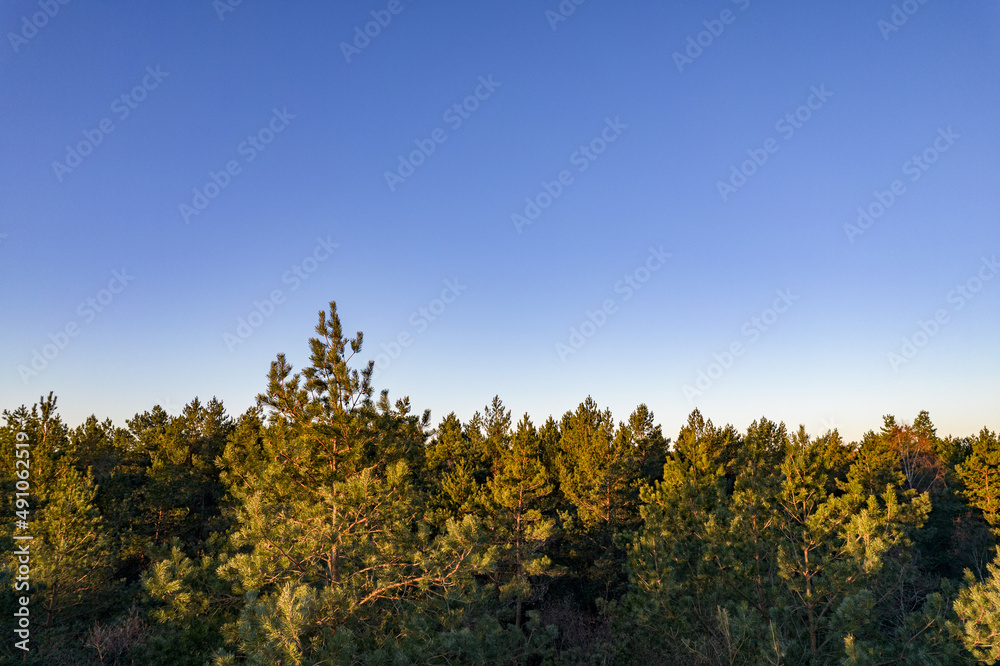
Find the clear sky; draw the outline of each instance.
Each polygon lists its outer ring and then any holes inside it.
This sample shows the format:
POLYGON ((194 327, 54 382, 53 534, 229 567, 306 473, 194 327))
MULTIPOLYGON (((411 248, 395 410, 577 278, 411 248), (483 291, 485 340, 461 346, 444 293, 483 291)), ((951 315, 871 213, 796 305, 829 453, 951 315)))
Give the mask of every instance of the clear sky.
POLYGON ((672 437, 692 409, 742 428, 761 415, 819 434, 832 425, 853 440, 891 413, 908 422, 926 408, 942 435, 1000 428, 1000 233, 1000 3, 933 0, 767 3, 756 0, 669 3, 601 1, 450 3, 410 0, 344 3, 231 1, 110 3, 10 0, 0 10, 0 407, 13 408, 55 390, 65 419, 74 425, 93 413, 119 422, 158 403, 174 413, 191 398, 218 396, 235 415, 252 404, 278 351, 301 369, 319 310, 336 299, 345 329, 365 331, 364 357, 381 362, 376 384, 439 419, 452 410, 465 420, 497 394, 517 414, 560 415, 590 395, 622 420, 642 401, 672 437))

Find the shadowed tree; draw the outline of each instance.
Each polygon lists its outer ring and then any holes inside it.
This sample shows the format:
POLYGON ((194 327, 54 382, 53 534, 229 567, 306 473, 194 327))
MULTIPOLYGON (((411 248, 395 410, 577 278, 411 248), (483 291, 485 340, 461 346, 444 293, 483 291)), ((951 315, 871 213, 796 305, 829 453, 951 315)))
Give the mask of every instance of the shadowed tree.
POLYGON ((223 452, 228 437, 233 431, 234 425, 221 402, 214 398, 204 405, 196 398, 185 407, 179 416, 170 417, 160 407, 129 420, 129 426, 149 460, 143 492, 142 508, 154 545, 164 545, 177 536, 193 552, 214 532, 224 528, 220 520, 220 506, 224 493, 215 461, 223 452))
POLYGON ((1000 535, 1000 441, 996 433, 983 428, 978 435, 970 440, 970 452, 964 462, 956 467, 956 472, 963 485, 962 494, 972 506, 981 511, 984 519, 1000 535))
POLYGON ((962 640, 966 648, 978 661, 988 664, 996 664, 1000 659, 1000 549, 998 549, 996 559, 987 566, 987 577, 979 582, 970 571, 966 571, 965 584, 954 603, 954 609, 958 619, 957 630, 961 632, 962 640))
POLYGON ((734 473, 735 458, 742 440, 732 427, 718 429, 695 409, 689 416, 665 462, 662 481, 642 489, 640 511, 643 521, 631 544, 627 564, 630 586, 625 624, 638 627, 639 631, 629 632, 632 641, 643 647, 640 652, 683 661, 682 655, 705 654, 714 650, 713 643, 720 644, 717 610, 722 600, 721 589, 713 578, 714 569, 708 555, 709 540, 728 500, 727 472, 734 473))
POLYGON ((607 600, 617 593, 617 589, 624 581, 622 570, 624 551, 616 542, 616 536, 635 527, 638 521, 639 488, 643 484, 639 477, 644 455, 642 450, 634 445, 630 432, 617 432, 610 410, 601 411, 589 396, 574 412, 566 412, 561 423, 560 451, 556 462, 560 489, 572 510, 560 513, 566 528, 566 563, 573 572, 586 572, 589 584, 595 588, 587 594, 607 600))
POLYGON ((557 573, 544 549, 555 533, 555 520, 542 512, 548 507, 554 487, 548 471, 542 461, 541 440, 526 414, 520 421, 508 447, 499 451, 495 475, 489 480, 490 504, 495 511, 493 524, 495 541, 500 544, 498 573, 500 600, 513 599, 515 603, 515 626, 520 627, 523 621, 522 606, 541 597, 541 592, 536 582, 540 579, 557 573))

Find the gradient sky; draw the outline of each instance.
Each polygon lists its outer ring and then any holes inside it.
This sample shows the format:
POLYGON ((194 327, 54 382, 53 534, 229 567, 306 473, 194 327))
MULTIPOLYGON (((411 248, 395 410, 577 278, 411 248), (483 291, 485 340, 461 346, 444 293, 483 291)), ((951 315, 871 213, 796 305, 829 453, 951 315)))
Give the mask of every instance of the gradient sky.
POLYGON ((75 425, 92 413, 119 422, 158 403, 174 414, 191 398, 218 396, 235 415, 251 405, 277 352, 301 369, 319 310, 336 299, 346 331, 365 331, 364 359, 376 359, 402 333, 410 337, 396 358, 383 357, 376 384, 439 419, 452 410, 465 420, 497 394, 517 414, 560 416, 590 394, 620 420, 645 401, 671 438, 695 406, 714 421, 744 427, 761 415, 820 434, 832 426, 854 440, 890 413, 908 422, 926 408, 942 435, 1000 428, 1000 284, 988 262, 1000 253, 1000 3, 983 1, 767 3, 756 0, 668 3, 587 1, 557 22, 560 3, 297 2, 100 3, 11 0, 0 9, 4 38, 0 54, 0 407, 13 408, 55 390, 65 419, 75 425), (567 185, 529 226, 511 220, 564 171, 567 185), (860 235, 844 230, 896 182, 901 195, 860 235), (402 181, 389 186, 385 174, 434 136, 445 139, 402 181), (196 216, 181 212, 231 160, 236 172, 196 216), (768 159, 724 200, 718 187, 750 152, 768 159), (557 352, 608 299, 613 310, 571 354, 557 352), (231 341, 258 301, 268 312, 238 345, 231 341), (392 19, 357 50, 344 49, 378 17, 392 19), (281 129, 261 151, 246 141, 273 122, 281 129), (449 279, 465 289, 450 303, 436 303, 449 279), (768 313, 781 289, 794 298, 782 314, 768 313), (646 274, 651 247, 672 256, 646 274), (625 276, 649 279, 626 299, 625 276), (313 264, 319 238, 338 247, 313 264), (64 167, 79 143, 87 154, 71 171, 64 167), (282 297, 272 312, 264 301, 277 289, 282 297), (922 344, 907 360, 903 340, 922 344), (798 111, 797 127, 776 123, 798 111), (731 364, 722 352, 742 343, 731 364), (478 107, 461 118, 450 107, 478 107))

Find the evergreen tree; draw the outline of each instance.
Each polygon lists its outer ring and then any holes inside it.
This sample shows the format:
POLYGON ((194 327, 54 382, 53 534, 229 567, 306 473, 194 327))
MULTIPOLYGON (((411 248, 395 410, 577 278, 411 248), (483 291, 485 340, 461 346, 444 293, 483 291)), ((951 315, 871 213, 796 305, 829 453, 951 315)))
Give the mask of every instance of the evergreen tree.
POLYGON ((781 486, 779 467, 789 446, 789 439, 784 425, 763 419, 752 423, 743 437, 735 458, 736 474, 731 497, 719 521, 715 524, 709 544, 717 570, 712 575, 734 595, 755 610, 765 623, 773 597, 777 566, 775 555, 777 551, 779 519, 778 503, 781 486))
POLYGON ((510 410, 505 407, 498 396, 494 396, 490 405, 486 406, 483 415, 480 420, 477 413, 472 420, 477 426, 473 434, 472 430, 473 426, 470 422, 470 431, 473 441, 478 441, 482 456, 487 468, 492 468, 493 464, 510 445, 512 433, 511 427, 512 421, 510 410))
POLYGON ((728 499, 727 466, 733 461, 740 439, 732 428, 718 429, 695 409, 690 415, 665 463, 662 480, 642 490, 640 512, 643 522, 631 545, 627 563, 630 586, 622 624, 640 628, 626 634, 642 647, 641 651, 667 661, 714 653, 714 644, 719 628, 716 623, 722 597, 712 578, 707 552, 710 535, 728 499))
POLYGON ((112 577, 114 558, 112 543, 94 502, 96 491, 92 479, 70 467, 39 497, 39 509, 31 526, 31 572, 33 624, 37 651, 36 656, 50 663, 71 663, 82 644, 82 636, 92 620, 105 614, 113 605, 114 583, 112 577))
POLYGON ((383 438, 389 421, 396 421, 390 432, 422 427, 401 400, 392 408, 384 391, 377 407, 371 400, 372 361, 361 371, 349 369, 349 361, 361 351, 362 337, 344 338, 334 302, 328 314, 321 312, 315 338, 311 338, 311 366, 295 375, 282 354, 271 366, 268 391, 257 398, 261 407, 269 412, 261 433, 236 433, 223 454, 223 478, 237 503, 232 545, 236 552, 220 569, 233 584, 234 593, 246 595, 239 623, 229 631, 240 652, 262 660, 335 659, 361 647, 369 651, 388 650, 407 633, 406 624, 419 616, 447 625, 447 618, 430 611, 456 607, 467 588, 482 537, 474 520, 449 521, 438 539, 421 519, 423 498, 414 485, 409 460, 424 447, 412 448, 412 436, 383 438))
POLYGON ((976 437, 970 440, 970 452, 964 462, 957 466, 956 471, 963 485, 962 494, 970 504, 979 510, 986 521, 1000 535, 1000 440, 995 432, 989 431, 984 427, 976 437))
POLYGON ((601 411, 589 396, 574 412, 564 414, 561 426, 560 450, 557 460, 560 490, 572 509, 561 513, 567 538, 564 544, 567 548, 565 564, 574 572, 585 573, 591 588, 586 594, 592 598, 599 597, 606 600, 618 593, 618 588, 623 582, 622 570, 624 551, 616 541, 616 536, 634 527, 638 521, 639 472, 644 456, 627 436, 618 436, 610 410, 601 411))
POLYGON ((82 475, 70 468, 40 497, 41 511, 32 528, 35 554, 32 561, 35 579, 43 589, 41 594, 46 626, 51 626, 61 614, 64 620, 93 609, 92 605, 109 584, 113 552, 109 550, 110 540, 104 528, 102 518, 94 503, 96 491, 91 477, 82 475))
POLYGON ((498 572, 500 583, 499 591, 501 600, 512 599, 516 602, 515 626, 520 627, 523 620, 522 606, 541 597, 537 582, 540 577, 557 573, 549 557, 544 554, 544 548, 554 535, 556 520, 543 515, 554 489, 550 476, 541 459, 541 442, 535 429, 526 414, 518 424, 510 446, 499 451, 495 475, 489 480, 490 502, 497 512, 492 522, 495 539, 501 544, 498 572))
POLYGON ((638 476, 645 481, 652 482, 662 478, 663 469, 668 451, 669 440, 664 438, 660 426, 654 423, 654 413, 644 404, 640 404, 630 415, 627 423, 619 424, 618 435, 624 439, 625 444, 633 447, 635 454, 639 460, 638 476))
POLYGON ((170 543, 173 537, 180 537, 183 543, 195 553, 211 533, 224 527, 219 521, 224 491, 215 462, 224 449, 233 425, 221 402, 214 398, 204 405, 196 398, 176 417, 171 417, 158 407, 129 421, 129 425, 149 459, 143 491, 142 510, 154 544, 159 545, 170 543))
POLYGON ((52 392, 42 398, 29 410, 24 405, 12 411, 4 410, 3 446, 0 452, 6 491, 1 501, 5 503, 12 499, 15 463, 15 437, 22 432, 31 454, 31 484, 33 493, 40 493, 51 487, 53 483, 72 462, 67 456, 71 446, 68 429, 57 412, 57 399, 52 392))
POLYGON ((882 432, 878 435, 873 431, 865 432, 854 456, 851 472, 855 480, 860 486, 860 491, 869 495, 878 494, 889 484, 899 487, 904 486, 905 478, 899 470, 899 457, 892 445, 892 434, 897 427, 893 416, 885 416, 882 432))
MULTIPOLYGON (((32 657, 36 663, 82 663, 85 659, 82 643, 89 620, 111 613, 115 605, 113 571, 115 554, 113 544, 95 502, 96 488, 89 473, 81 473, 74 465, 73 448, 68 429, 57 412, 57 398, 51 393, 29 409, 23 406, 13 411, 4 411, 5 425, 0 431, 0 458, 2 462, 3 506, 8 517, 14 517, 16 443, 27 444, 29 493, 26 520, 28 527, 19 533, 30 535, 30 610, 32 621, 32 657)), ((18 559, 10 556, 0 563, 0 582, 5 590, 2 596, 5 608, 14 606, 13 600, 25 591, 13 594, 18 559)), ((8 555, 14 552, 15 523, 10 519, 0 533, 0 546, 8 555)), ((10 645, 8 641, 0 655, 11 656, 10 645)), ((8 618, 2 624, 5 630, 10 627, 8 618)))
POLYGON ((464 430, 461 422, 453 411, 442 420, 427 450, 426 466, 432 479, 430 505, 431 515, 430 519, 439 529, 450 518, 461 518, 466 515, 485 516, 485 492, 482 484, 489 474, 483 452, 472 444, 472 440, 464 430))
POLYGON ((998 549, 996 559, 987 566, 987 577, 979 582, 970 571, 966 571, 965 584, 954 603, 954 610, 960 623, 957 629, 967 650, 981 663, 996 664, 1000 659, 1000 549, 998 549))

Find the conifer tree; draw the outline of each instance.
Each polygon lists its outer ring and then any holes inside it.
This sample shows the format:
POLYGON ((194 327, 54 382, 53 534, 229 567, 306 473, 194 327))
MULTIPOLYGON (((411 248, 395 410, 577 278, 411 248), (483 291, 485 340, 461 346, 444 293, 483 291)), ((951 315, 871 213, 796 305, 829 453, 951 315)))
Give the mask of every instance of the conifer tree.
POLYGON ((221 402, 214 398, 204 405, 196 398, 183 408, 180 416, 172 417, 159 408, 130 420, 129 425, 149 459, 143 493, 142 507, 154 544, 162 546, 178 536, 194 553, 210 534, 223 528, 219 520, 224 491, 215 462, 224 450, 228 436, 233 431, 233 423, 221 402))
POLYGON ((267 392, 258 397, 259 406, 267 411, 267 421, 260 434, 236 433, 222 456, 223 478, 237 504, 232 545, 236 552, 220 570, 247 599, 234 638, 243 654, 269 654, 281 659, 300 654, 333 659, 363 644, 370 650, 384 649, 405 634, 403 625, 415 616, 444 618, 426 613, 439 599, 446 607, 464 592, 481 537, 473 520, 449 521, 438 540, 421 520, 423 499, 413 482, 409 463, 415 452, 410 437, 382 437, 388 422, 397 421, 391 432, 415 428, 423 438, 422 422, 410 415, 405 400, 391 406, 385 391, 377 405, 372 402, 372 361, 360 371, 348 367, 353 356, 361 351, 362 337, 344 338, 334 302, 328 314, 321 312, 311 347, 311 365, 295 375, 282 354, 272 363, 267 392))
POLYGON ((1000 659, 1000 549, 997 549, 997 556, 992 563, 987 565, 987 577, 981 581, 976 580, 971 571, 965 572, 965 584, 954 603, 954 609, 959 622, 958 629, 961 633, 962 640, 967 650, 981 663, 996 664, 1000 659))
POLYGON ((565 414, 561 424, 560 450, 557 460, 560 490, 573 510, 560 513, 566 528, 566 564, 575 573, 585 573, 592 588, 587 594, 606 600, 617 594, 619 585, 623 583, 622 566, 624 562, 624 551, 616 543, 616 536, 635 527, 638 519, 639 474, 643 456, 627 435, 619 436, 610 410, 601 410, 589 396, 576 410, 565 414))
POLYGON ((459 418, 452 412, 440 423, 427 450, 426 465, 431 478, 430 519, 439 529, 450 518, 460 518, 466 515, 484 516, 485 493, 479 479, 486 479, 488 475, 481 451, 472 445, 472 440, 466 433, 459 418))
POLYGON ((910 636, 903 636, 906 625, 917 621, 922 611, 932 613, 927 586, 921 581, 913 560, 913 537, 924 524, 931 509, 930 493, 919 494, 905 487, 905 477, 896 469, 897 483, 887 482, 880 493, 870 492, 867 486, 872 478, 870 465, 857 462, 849 470, 847 481, 839 484, 842 494, 830 499, 831 521, 839 523, 837 549, 832 555, 833 564, 828 575, 830 585, 838 587, 842 600, 836 610, 832 629, 855 658, 865 655, 861 663, 876 663, 892 654, 894 633, 899 639, 895 647, 909 651, 925 646, 918 630, 910 636))
MULTIPOLYGON (((29 409, 24 405, 12 411, 4 410, 3 446, 0 452, 0 460, 4 465, 2 472, 4 480, 11 485, 4 489, 13 492, 15 449, 15 437, 22 432, 31 454, 31 484, 33 493, 40 493, 50 488, 53 483, 73 461, 68 455, 71 448, 69 429, 63 422, 57 411, 57 399, 51 391, 47 396, 43 396, 29 409)), ((14 495, 6 492, 0 502, 7 503, 14 495)))
POLYGON ((639 475, 644 480, 651 482, 661 479, 670 441, 664 438, 660 426, 655 424, 653 412, 644 404, 640 404, 630 415, 627 423, 620 425, 619 431, 635 449, 640 461, 639 475))
POLYGON ((766 618, 773 598, 777 564, 774 556, 777 551, 779 512, 778 501, 780 490, 780 465, 789 446, 789 439, 784 425, 763 418, 752 423, 743 437, 735 459, 736 475, 731 496, 723 514, 710 532, 709 549, 717 568, 712 577, 730 590, 730 594, 755 609, 760 618, 766 618))
POLYGON ((543 550, 555 533, 555 520, 543 513, 555 488, 541 458, 541 442, 535 429, 526 414, 520 421, 508 447, 499 451, 495 475, 489 480, 490 504, 497 510, 493 522, 495 539, 501 544, 498 573, 500 580, 500 600, 514 599, 516 604, 515 615, 515 626, 520 627, 523 620, 522 608, 525 603, 537 599, 540 594, 535 582, 540 577, 556 573, 550 559, 543 550))
POLYGON ((977 436, 969 441, 970 451, 964 462, 957 466, 956 471, 963 485, 962 493, 969 503, 980 511, 987 522, 1000 535, 1000 439, 995 432, 990 431, 984 427, 977 436))
POLYGON ((487 469, 491 469, 503 450, 507 449, 510 445, 512 432, 511 428, 512 422, 510 410, 505 407, 499 397, 495 395, 490 404, 486 406, 480 420, 478 413, 474 416, 470 425, 470 432, 474 441, 479 440, 479 445, 483 459, 486 464, 487 469), (478 427, 473 431, 472 423, 476 423, 478 427))
POLYGON ((718 429, 695 409, 690 415, 665 463, 662 480, 642 490, 641 527, 632 541, 627 564, 630 586, 624 624, 639 627, 632 639, 650 653, 680 659, 680 655, 704 654, 713 650, 709 645, 719 629, 716 620, 723 597, 712 576, 713 569, 707 556, 710 539, 728 501, 727 473, 731 471, 741 439, 733 428, 718 429), (690 642, 688 637, 699 637, 690 642))
POLYGON ((489 515, 487 482, 492 477, 498 455, 510 445, 510 415, 497 395, 485 409, 485 416, 479 412, 475 413, 465 429, 453 412, 442 421, 427 450, 426 465, 435 477, 432 501, 433 520, 437 525, 449 517, 460 518, 468 514, 484 520, 489 515))
POLYGON ((104 526, 101 516, 94 503, 95 489, 92 479, 69 467, 39 498, 40 508, 32 525, 31 560, 32 609, 35 614, 35 635, 39 640, 39 656, 45 655, 49 663, 64 663, 69 660, 66 643, 80 645, 81 635, 92 621, 111 605, 114 586, 112 578, 114 560, 113 543, 104 526))
POLYGON ((830 569, 837 557, 838 531, 842 526, 842 516, 837 516, 829 502, 828 482, 832 462, 826 455, 826 448, 818 442, 810 442, 802 428, 781 469, 784 480, 778 500, 781 518, 777 523, 781 537, 778 544, 779 575, 784 582, 783 601, 790 625, 788 633, 802 635, 806 644, 800 648, 800 654, 807 655, 813 661, 818 661, 821 654, 840 651, 840 644, 829 645, 830 636, 827 630, 837 603, 842 600, 838 585, 843 582, 830 569))
POLYGON ((879 495, 888 483, 901 488, 906 481, 899 469, 899 456, 892 444, 892 434, 897 428, 894 417, 887 415, 884 419, 884 425, 881 432, 867 431, 863 436, 854 456, 851 471, 853 477, 860 487, 860 492, 879 495))

